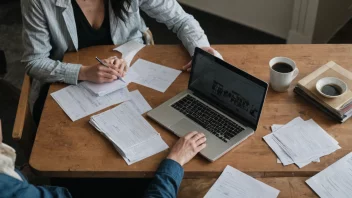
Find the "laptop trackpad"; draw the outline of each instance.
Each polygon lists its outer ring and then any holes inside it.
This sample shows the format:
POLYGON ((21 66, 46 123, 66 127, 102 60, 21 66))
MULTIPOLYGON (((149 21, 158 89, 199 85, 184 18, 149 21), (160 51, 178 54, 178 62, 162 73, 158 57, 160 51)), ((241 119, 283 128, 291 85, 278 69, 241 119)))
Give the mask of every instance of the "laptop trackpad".
POLYGON ((192 131, 196 131, 201 132, 205 129, 203 129, 195 124, 184 118, 178 122, 170 127, 171 130, 177 135, 181 137, 182 137, 188 133, 192 131))

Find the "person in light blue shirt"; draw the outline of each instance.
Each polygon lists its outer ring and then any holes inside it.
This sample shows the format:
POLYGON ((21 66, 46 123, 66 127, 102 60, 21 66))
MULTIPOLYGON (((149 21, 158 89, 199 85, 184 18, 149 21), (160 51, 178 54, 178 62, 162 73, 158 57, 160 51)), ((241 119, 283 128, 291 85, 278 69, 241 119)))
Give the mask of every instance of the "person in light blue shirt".
MULTIPOLYGON (((100 57, 108 63, 109 69, 99 64, 85 65, 67 62, 63 62, 63 57, 66 52, 78 51, 83 48, 100 45, 120 45, 130 41, 148 44, 153 43, 149 30, 140 14, 141 10, 159 22, 164 24, 177 35, 192 57, 196 46, 216 55, 220 53, 212 49, 204 32, 195 18, 185 12, 176 0, 22 0, 21 5, 23 28, 23 46, 24 50, 22 61, 29 76, 33 78, 30 100, 30 105, 35 121, 39 123, 41 113, 50 83, 59 82, 70 84, 76 84, 80 81, 88 81, 96 83, 107 83, 124 76, 128 68, 124 62, 118 59, 110 59, 106 57, 100 57)), ((182 68, 189 71, 191 63, 182 68)))
MULTIPOLYGON (((194 131, 179 139, 173 147, 166 159, 162 161, 157 171, 144 196, 146 198, 176 198, 183 176, 183 170, 182 166, 188 162, 199 152, 206 147, 206 139, 204 134, 194 131)), ((20 171, 16 170, 14 166, 16 155, 15 150, 3 143, 0 143, 0 197, 5 198, 20 197, 27 198, 70 198, 72 197, 69 191, 65 188, 53 186, 36 186, 28 183, 20 171)), ((1 130, 0 131, 0 142, 2 141, 1 130)))

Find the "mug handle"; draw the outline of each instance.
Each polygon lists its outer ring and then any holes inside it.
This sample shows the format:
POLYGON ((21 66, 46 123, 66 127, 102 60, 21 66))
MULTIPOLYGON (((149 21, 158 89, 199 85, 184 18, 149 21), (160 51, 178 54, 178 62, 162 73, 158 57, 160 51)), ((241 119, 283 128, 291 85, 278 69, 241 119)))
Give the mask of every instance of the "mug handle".
POLYGON ((296 78, 297 77, 299 73, 299 69, 296 67, 293 74, 292 79, 292 80, 296 78))

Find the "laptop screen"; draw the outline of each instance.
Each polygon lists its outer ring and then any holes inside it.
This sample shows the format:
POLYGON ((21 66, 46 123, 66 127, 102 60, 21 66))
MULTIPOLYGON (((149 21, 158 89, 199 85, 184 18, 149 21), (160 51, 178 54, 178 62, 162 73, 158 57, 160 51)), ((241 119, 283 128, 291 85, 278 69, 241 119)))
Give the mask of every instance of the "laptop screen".
POLYGON ((191 75, 189 83, 189 89, 200 95, 202 99, 206 99, 206 101, 219 108, 225 113, 234 119, 246 122, 250 127, 257 128, 257 126, 267 90, 267 83, 264 82, 233 66, 197 48, 193 59, 191 75))

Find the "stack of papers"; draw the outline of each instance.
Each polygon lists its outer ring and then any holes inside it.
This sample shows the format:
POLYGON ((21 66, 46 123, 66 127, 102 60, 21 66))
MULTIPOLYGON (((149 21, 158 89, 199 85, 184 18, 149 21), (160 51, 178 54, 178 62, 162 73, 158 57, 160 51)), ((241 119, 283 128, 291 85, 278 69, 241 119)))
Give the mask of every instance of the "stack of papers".
POLYGON ((352 196, 352 153, 350 153, 344 157, 311 178, 306 181, 306 182, 320 197, 325 198, 348 198, 352 196))
POLYGON ((181 72, 182 71, 177 70, 157 64, 145 60, 139 59, 138 59, 130 70, 131 70, 139 75, 138 76, 134 81, 134 82, 151 88, 161 92, 165 92, 167 89, 177 77, 181 72))
POLYGON ((82 85, 78 84, 77 86, 73 85, 67 87, 53 93, 51 95, 53 98, 65 112, 73 122, 86 116, 113 105, 126 101, 130 99, 130 94, 127 88, 123 88, 117 91, 101 97, 96 96, 84 88, 82 85))
POLYGON ((116 149, 124 159, 128 165, 132 164, 162 151, 168 148, 168 146, 162 139, 152 126, 144 119, 131 103, 125 102, 112 109, 97 115, 91 116, 90 123, 114 144, 116 149))
MULTIPOLYGON (((302 118, 298 117, 293 120, 285 125, 280 127, 272 133, 268 135, 263 138, 270 147, 275 153, 284 166, 295 163, 300 169, 313 161, 319 161, 320 157, 330 154, 341 148, 338 144, 338 142, 333 138, 313 120, 304 121, 302 118)), ((279 126, 274 126, 274 130, 279 126)))
POLYGON ((276 198, 280 191, 247 175, 234 168, 230 166, 227 166, 221 175, 205 196, 204 198, 252 198, 257 197, 272 198, 276 198))

